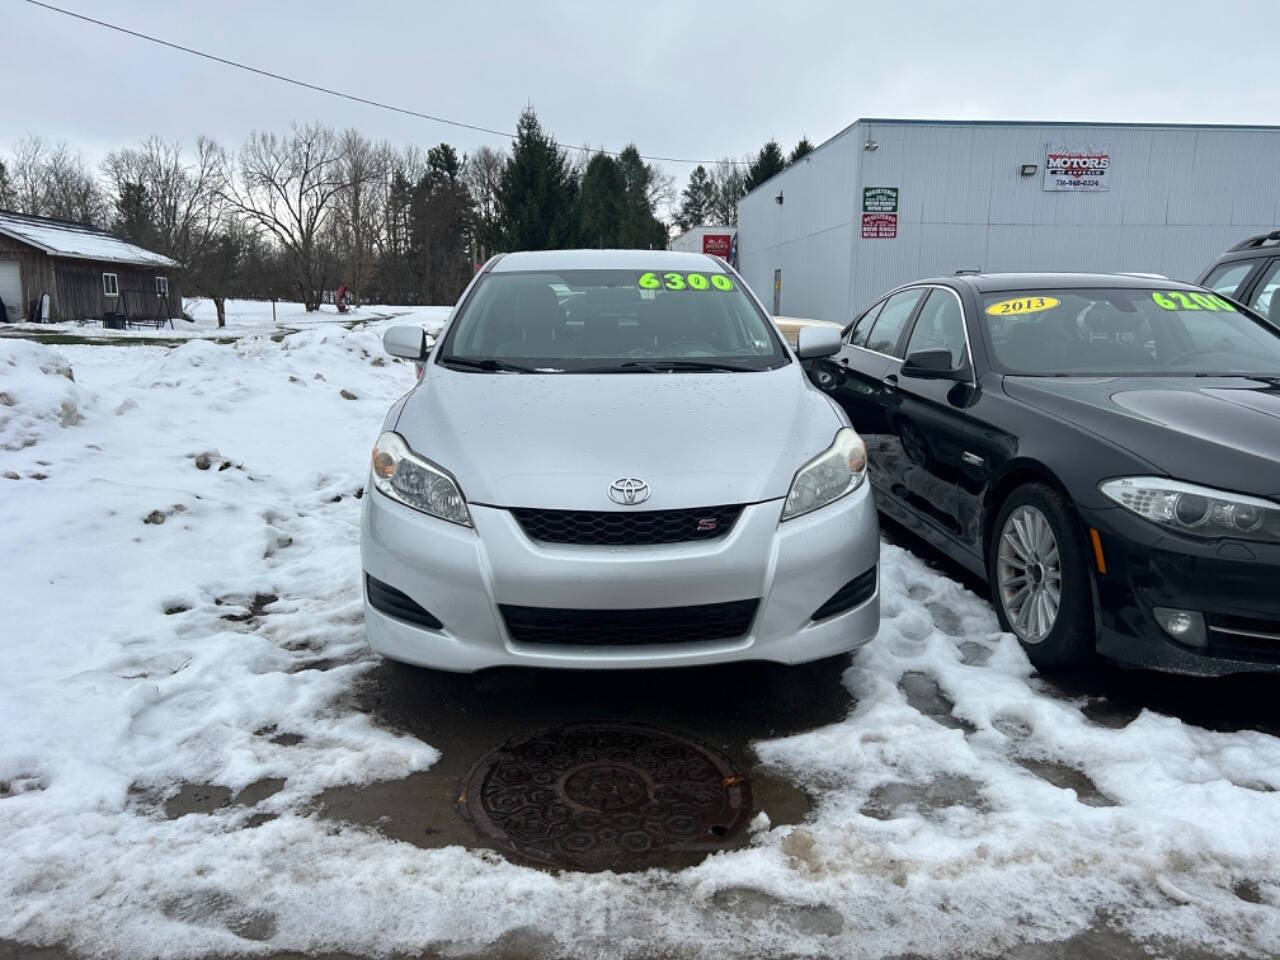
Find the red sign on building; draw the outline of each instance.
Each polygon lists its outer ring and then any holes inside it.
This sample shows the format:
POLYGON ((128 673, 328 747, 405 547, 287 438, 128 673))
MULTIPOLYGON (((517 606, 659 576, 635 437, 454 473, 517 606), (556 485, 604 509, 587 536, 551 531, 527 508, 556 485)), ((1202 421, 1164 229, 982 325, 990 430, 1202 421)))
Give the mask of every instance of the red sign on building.
POLYGON ((890 239, 897 237, 898 213, 862 213, 861 236, 865 239, 890 239))
POLYGON ((706 254, 715 255, 728 261, 731 251, 731 234, 704 234, 702 240, 702 251, 706 254))

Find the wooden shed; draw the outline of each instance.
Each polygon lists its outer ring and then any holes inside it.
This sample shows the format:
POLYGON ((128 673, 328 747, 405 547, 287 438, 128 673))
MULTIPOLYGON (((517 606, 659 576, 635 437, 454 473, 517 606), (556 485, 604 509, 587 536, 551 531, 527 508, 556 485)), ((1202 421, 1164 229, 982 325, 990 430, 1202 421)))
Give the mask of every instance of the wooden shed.
POLYGON ((48 322, 101 320, 106 313, 124 313, 132 320, 168 320, 181 315, 181 266, 173 259, 137 246, 95 228, 71 222, 37 217, 0 210, 0 297, 9 323, 41 318, 39 306, 45 293, 49 296, 48 322))

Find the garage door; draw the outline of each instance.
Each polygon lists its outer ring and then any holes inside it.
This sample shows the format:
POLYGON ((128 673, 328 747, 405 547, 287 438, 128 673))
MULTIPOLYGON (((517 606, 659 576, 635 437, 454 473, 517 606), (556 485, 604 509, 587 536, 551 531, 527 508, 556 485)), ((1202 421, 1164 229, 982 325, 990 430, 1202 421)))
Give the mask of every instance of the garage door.
POLYGON ((17 261, 6 261, 0 260, 0 301, 3 301, 7 316, 3 319, 12 322, 21 321, 23 314, 22 296, 19 269, 17 261))

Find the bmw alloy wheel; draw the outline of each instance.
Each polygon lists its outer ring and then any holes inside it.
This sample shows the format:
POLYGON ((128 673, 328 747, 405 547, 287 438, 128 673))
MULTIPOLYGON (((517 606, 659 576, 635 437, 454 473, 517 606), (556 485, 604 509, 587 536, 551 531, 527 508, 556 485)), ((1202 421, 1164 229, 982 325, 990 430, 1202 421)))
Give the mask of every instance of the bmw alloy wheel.
POLYGON ((1062 566, 1058 544, 1046 515, 1034 506, 1023 503, 1008 516, 1000 536, 997 563, 999 594, 1006 618, 1021 641, 1030 644, 1041 643, 1055 627, 1061 602, 1062 566))

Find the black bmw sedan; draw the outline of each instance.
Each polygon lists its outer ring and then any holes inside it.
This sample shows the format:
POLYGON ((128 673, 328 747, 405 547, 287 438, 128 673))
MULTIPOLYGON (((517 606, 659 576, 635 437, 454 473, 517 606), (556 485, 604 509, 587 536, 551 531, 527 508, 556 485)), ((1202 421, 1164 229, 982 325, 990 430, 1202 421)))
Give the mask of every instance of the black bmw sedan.
POLYGON ((989 582, 1001 623, 1018 637, 1034 663, 1043 668, 1080 664, 1096 653, 1129 664, 1199 675, 1280 670, 1280 329, 1239 304, 1192 284, 1127 275, 971 274, 912 283, 888 293, 846 327, 840 354, 807 363, 811 379, 845 409, 868 446, 868 470, 880 511, 907 526, 989 582))

